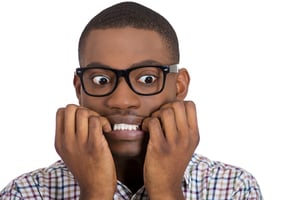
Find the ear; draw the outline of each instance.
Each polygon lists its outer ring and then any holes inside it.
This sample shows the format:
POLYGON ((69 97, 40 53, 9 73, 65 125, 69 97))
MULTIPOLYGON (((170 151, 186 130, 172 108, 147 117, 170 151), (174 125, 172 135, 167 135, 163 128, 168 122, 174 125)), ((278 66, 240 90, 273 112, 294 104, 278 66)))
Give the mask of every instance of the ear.
POLYGON ((176 85, 177 91, 177 95, 176 93, 177 100, 184 100, 187 95, 188 91, 188 89, 190 81, 190 77, 188 72, 187 69, 183 68, 181 69, 180 69, 177 75, 176 85))
POLYGON ((81 91, 82 93, 81 87, 81 83, 80 78, 76 75, 74 75, 73 81, 73 85, 75 89, 76 95, 80 105, 81 104, 81 100, 80 102, 81 96, 81 91))

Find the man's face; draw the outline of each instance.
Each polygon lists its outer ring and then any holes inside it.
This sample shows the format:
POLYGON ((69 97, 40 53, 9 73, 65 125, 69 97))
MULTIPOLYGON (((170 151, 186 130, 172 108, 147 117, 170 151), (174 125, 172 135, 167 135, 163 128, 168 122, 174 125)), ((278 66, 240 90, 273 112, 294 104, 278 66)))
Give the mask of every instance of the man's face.
MULTIPOLYGON (((165 87, 161 93, 151 96, 144 96, 134 93, 130 88, 123 77, 119 79, 119 83, 116 89, 112 94, 102 97, 93 97, 86 94, 82 89, 79 77, 75 76, 74 83, 80 105, 86 107, 95 111, 101 115, 107 117, 113 128, 115 124, 126 124, 121 125, 110 133, 104 133, 113 154, 121 156, 139 156, 145 149, 148 139, 148 134, 140 130, 140 126, 144 118, 150 116, 155 111, 159 109, 164 104, 176 100, 176 80, 177 74, 172 73, 167 75, 165 87)), ((119 70, 127 69, 134 66, 165 65, 175 64, 171 57, 167 48, 161 37, 157 32, 132 28, 127 28, 96 30, 91 31, 87 38, 85 47, 82 54, 81 65, 84 67, 93 64, 101 64, 119 70)))

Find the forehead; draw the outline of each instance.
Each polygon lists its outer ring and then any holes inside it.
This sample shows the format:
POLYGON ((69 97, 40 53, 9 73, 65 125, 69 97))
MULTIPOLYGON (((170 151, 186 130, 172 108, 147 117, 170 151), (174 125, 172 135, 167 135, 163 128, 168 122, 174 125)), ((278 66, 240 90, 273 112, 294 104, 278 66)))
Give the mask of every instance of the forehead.
POLYGON ((171 58, 170 53, 165 42, 162 38, 157 32, 150 30, 137 29, 128 27, 122 28, 100 29, 92 30, 87 36, 84 47, 81 54, 81 65, 86 66, 91 63, 100 63, 117 68, 126 68, 132 65, 132 64, 141 62, 145 60, 152 60, 158 63, 163 64, 171 64, 171 58))

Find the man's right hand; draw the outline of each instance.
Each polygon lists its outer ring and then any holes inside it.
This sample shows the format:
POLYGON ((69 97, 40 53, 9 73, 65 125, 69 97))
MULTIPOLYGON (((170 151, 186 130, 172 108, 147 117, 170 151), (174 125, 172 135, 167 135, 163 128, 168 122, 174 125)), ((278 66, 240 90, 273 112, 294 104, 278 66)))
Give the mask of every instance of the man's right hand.
POLYGON ((108 144, 102 132, 111 132, 111 126, 108 120, 97 113, 86 108, 75 105, 68 105, 64 108, 58 109, 56 116, 56 126, 55 147, 57 152, 65 163, 68 168, 72 173, 78 182, 80 187, 80 199, 112 199, 116 189, 117 182, 115 166, 108 144))

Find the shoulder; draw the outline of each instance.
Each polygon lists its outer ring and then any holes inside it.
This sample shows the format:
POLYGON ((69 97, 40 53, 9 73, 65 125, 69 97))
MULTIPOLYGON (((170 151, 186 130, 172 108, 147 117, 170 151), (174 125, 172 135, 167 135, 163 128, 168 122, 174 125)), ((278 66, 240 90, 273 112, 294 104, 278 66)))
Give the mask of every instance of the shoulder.
POLYGON ((28 199, 32 198, 37 199, 43 198, 43 196, 51 196, 51 192, 55 189, 60 188, 65 188, 69 185, 76 185, 73 175, 69 171, 65 165, 62 161, 58 161, 46 168, 41 168, 21 175, 10 182, 0 193, 0 199, 3 197, 16 199, 20 198, 24 199, 28 199))
POLYGON ((40 168, 30 172, 22 174, 22 175, 13 180, 14 183, 18 185, 23 185, 23 186, 27 184, 30 185, 34 184, 40 186, 52 181, 58 177, 66 177, 73 178, 72 174, 71 173, 67 168, 64 163, 60 160, 45 168, 40 168))
POLYGON ((252 199, 248 197, 254 196, 254 199, 262 199, 261 195, 260 188, 255 178, 251 173, 246 170, 242 168, 221 162, 217 161, 213 161, 203 156, 196 154, 194 154, 185 173, 185 177, 188 183, 195 185, 200 186, 202 191, 206 191, 208 193, 222 193, 227 192, 223 195, 228 195, 232 197, 244 199, 252 199), (247 196, 247 198, 244 197, 247 196))
POLYGON ((211 175, 225 177, 246 178, 254 179, 254 178, 251 173, 240 167, 239 167, 225 163, 219 161, 215 161, 211 160, 208 158, 198 154, 194 154, 190 162, 189 167, 191 172, 195 170, 205 172, 205 174, 209 174, 211 175))

